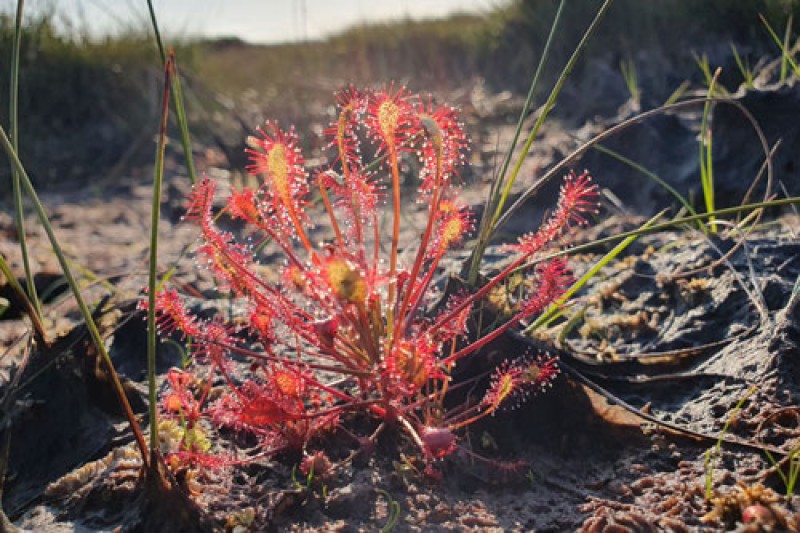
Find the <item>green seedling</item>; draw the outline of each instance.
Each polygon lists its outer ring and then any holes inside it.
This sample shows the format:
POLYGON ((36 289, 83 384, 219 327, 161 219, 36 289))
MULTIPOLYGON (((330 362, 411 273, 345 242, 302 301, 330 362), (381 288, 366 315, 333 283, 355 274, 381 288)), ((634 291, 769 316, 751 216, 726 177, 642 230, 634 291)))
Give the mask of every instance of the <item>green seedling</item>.
POLYGON ((298 491, 305 492, 309 492, 313 486, 314 473, 312 465, 302 484, 298 478, 298 465, 293 465, 291 473, 291 479, 292 483, 298 491))
POLYGON ((531 489, 535 488, 536 484, 536 480, 535 475, 532 469, 528 469, 528 470, 526 474, 526 478, 528 482, 531 489))
MULTIPOLYGON (((712 78, 710 79, 708 89, 708 100, 704 106, 701 124, 699 140, 699 161, 701 185, 706 209, 707 213, 715 210, 714 191, 713 156, 712 144, 713 140, 710 119, 710 113, 712 105, 711 97, 713 97, 717 84, 718 77, 721 73, 721 69, 717 69, 712 78)), ((717 229, 713 217, 709 218, 711 232, 716 233, 717 229)), ((705 64, 707 68, 707 58, 705 64)))
POLYGON ((641 103, 641 90, 638 82, 635 64, 632 59, 629 58, 620 62, 620 70, 624 81, 635 107, 638 109, 641 103))
POLYGON ((668 106, 672 105, 676 103, 683 98, 691 86, 691 82, 688 80, 684 80, 668 97, 664 102, 663 106, 668 106))
POLYGON ((387 505, 388 515, 386 524, 380 529, 380 533, 391 533, 399 522, 401 511, 400 503, 393 499, 391 495, 386 491, 382 489, 377 489, 377 493, 387 501, 387 505))
POLYGON ((328 493, 328 488, 327 484, 323 483, 319 480, 315 479, 315 467, 313 461, 308 461, 308 472, 305 476, 305 479, 302 483, 298 478, 298 465, 294 465, 291 472, 291 481, 297 490, 305 494, 312 494, 317 486, 319 489, 319 494, 323 502, 327 501, 328 493))
POLYGON ((784 83, 788 75, 788 69, 790 65, 796 77, 800 77, 800 69, 794 59, 792 50, 789 45, 792 29, 792 16, 788 18, 783 40, 782 41, 764 16, 760 14, 759 16, 761 20, 771 37, 782 52, 782 57, 780 75, 780 82, 784 83))
MULTIPOLYGON (((23 196, 20 184, 20 179, 17 169, 12 166, 11 172, 12 182, 12 191, 15 215, 15 221, 26 281, 26 290, 32 309, 40 321, 42 315, 41 306, 34 283, 27 243, 24 219, 25 215, 23 203, 23 196)), ((9 93, 9 135, 15 152, 19 151, 18 91, 19 87, 20 54, 24 0, 18 0, 17 6, 12 54, 11 71, 9 93)))
MULTIPOLYGON (((785 26, 783 45, 782 50, 789 50, 790 46, 790 40, 792 33, 792 29, 793 17, 794 16, 790 15, 787 20, 786 27, 785 26)), ((784 51, 782 58, 780 76, 780 82, 784 83, 788 74, 788 66, 787 55, 784 51)))
POLYGON ((784 484, 786 497, 791 498, 794 494, 798 479, 800 476, 800 447, 796 447, 787 455, 785 460, 788 461, 788 471, 785 473, 780 464, 768 450, 763 450, 769 461, 784 484))
POLYGON ((737 47, 732 43, 729 44, 736 63, 742 77, 746 88, 752 89, 755 77, 755 73, 750 66, 747 56, 743 59, 739 53, 737 47))
POLYGON ((715 446, 706 452, 705 457, 704 469, 706 474, 705 479, 705 495, 707 502, 712 498, 712 492, 714 461, 719 457, 722 443, 730 428, 745 402, 750 396, 756 392, 757 386, 751 386, 730 413, 715 446))
POLYGON ((703 75, 705 84, 708 90, 707 98, 724 97, 722 98, 730 96, 728 92, 723 86, 716 84, 715 78, 718 77, 718 69, 712 70, 707 54, 699 55, 693 52, 693 57, 697 66, 703 75))

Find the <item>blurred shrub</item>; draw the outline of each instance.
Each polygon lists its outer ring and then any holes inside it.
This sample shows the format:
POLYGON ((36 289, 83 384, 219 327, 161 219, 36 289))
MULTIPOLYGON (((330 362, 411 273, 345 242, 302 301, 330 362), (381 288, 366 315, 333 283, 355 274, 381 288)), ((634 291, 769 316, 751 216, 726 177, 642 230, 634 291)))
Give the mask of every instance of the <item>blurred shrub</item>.
MULTIPOLYGON (((83 35, 66 36, 55 31, 51 16, 27 20, 22 38, 19 97, 20 149, 22 160, 37 185, 80 183, 105 176, 119 163, 140 161, 145 156, 152 158, 152 139, 158 124, 158 103, 162 77, 159 58, 152 39, 144 30, 101 40, 91 40, 83 35)), ((14 27, 14 18, 0 15, 0 71, 8 81, 14 27)), ((0 86, 0 117, 4 126, 8 125, 8 84, 3 82, 0 86)), ((8 169, 4 164, 0 169, 3 191, 9 188, 8 169)))
MULTIPOLYGON (((437 92, 458 89, 478 77, 485 78, 492 91, 509 89, 524 94, 536 67, 558 5, 558 0, 516 0, 484 16, 458 15, 443 20, 423 21, 408 20, 352 28, 323 42, 311 42, 292 45, 249 46, 233 39, 204 44, 204 61, 198 65, 200 76, 216 90, 230 95, 247 94, 250 108, 259 108, 287 122, 303 123, 303 118, 314 114, 308 108, 341 84, 378 85, 389 80, 411 84, 412 90, 437 92)), ((784 29, 789 14, 800 15, 800 0, 615 0, 574 72, 565 98, 571 99, 557 111, 583 115, 586 101, 605 97, 597 81, 615 78, 619 95, 626 92, 619 68, 621 60, 631 58, 650 97, 661 102, 687 77, 701 78, 691 53, 708 51, 711 64, 731 67, 725 70, 735 74, 728 41, 734 42, 754 63, 761 54, 779 54, 757 17, 762 12, 776 28, 784 29)), ((569 0, 541 88, 548 90, 598 9, 601 0, 569 0)))
MULTIPOLYGON (((353 28, 324 41, 255 47, 234 38, 185 45, 178 51, 181 73, 188 74, 187 101, 195 139, 210 140, 222 147, 234 167, 242 166, 241 146, 235 144, 267 115, 305 131, 318 131, 322 126, 309 121, 320 114, 330 92, 343 85, 376 86, 393 80, 410 85, 413 91, 445 93, 455 102, 453 91, 468 89, 477 77, 484 78, 490 90, 525 92, 538 62, 559 2, 555 0, 516 0, 485 15, 457 15, 443 20, 421 21, 404 20, 353 28)), ((96 177, 113 176, 132 165, 151 161, 161 80, 160 64, 148 27, 100 41, 80 35, 58 35, 48 17, 28 21, 23 39, 20 105, 22 158, 37 183, 88 182, 96 177)), ((761 55, 779 55, 757 16, 762 12, 780 33, 790 15, 800 15, 800 0, 615 0, 575 71, 555 113, 582 120, 591 115, 615 110, 623 101, 626 90, 618 68, 621 60, 631 60, 650 103, 660 103, 687 77, 701 78, 691 52, 708 53, 711 66, 726 66, 726 76, 737 76, 730 56, 729 40, 754 64, 761 55)), ((600 5, 600 0, 569 0, 541 88, 547 91, 600 5)), ((13 34, 13 19, 0 16, 0 72, 7 72, 13 34)), ((0 84, 0 119, 7 125, 7 83, 0 84)), ((8 169, 0 166, 0 178, 7 184, 8 169)), ((306 138, 304 148, 313 154, 313 140, 306 138)), ((721 81, 735 88, 735 78, 721 81)))
MULTIPOLYGON (((576 74, 587 64, 586 59, 602 57, 608 58, 616 70, 621 56, 635 57, 640 54, 658 55, 672 62, 683 60, 683 65, 694 69, 691 52, 715 45, 729 53, 728 40, 743 46, 745 50, 757 54, 779 55, 759 19, 759 14, 764 14, 774 27, 783 30, 790 15, 800 15, 800 0, 615 0, 612 6, 591 40, 584 59, 576 74)), ((558 6, 557 0, 516 0, 506 10, 504 28, 494 46, 487 68, 491 71, 491 78, 518 89, 527 87, 527 80, 516 75, 519 71, 530 72, 537 62, 558 6)), ((601 0, 572 0, 566 3, 560 32, 554 44, 551 63, 554 70, 564 64, 600 5, 601 0)))

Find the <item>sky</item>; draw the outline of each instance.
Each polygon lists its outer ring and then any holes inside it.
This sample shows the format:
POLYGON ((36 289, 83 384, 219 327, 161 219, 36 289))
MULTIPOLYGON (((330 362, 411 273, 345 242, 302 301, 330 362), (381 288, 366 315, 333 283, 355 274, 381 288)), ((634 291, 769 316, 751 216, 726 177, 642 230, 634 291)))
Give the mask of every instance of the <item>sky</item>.
MULTIPOLYGON (((408 17, 418 19, 444 16, 457 12, 482 13, 504 4, 506 0, 152 0, 163 32, 173 37, 225 37, 234 36, 253 43, 271 43, 317 39, 365 22, 376 22, 408 17)), ((148 23, 146 0, 25 0, 25 14, 55 11, 59 23, 64 27, 72 26, 93 36, 101 36, 128 28, 139 28, 148 23)), ((16 8, 16 0, 0 0, 0 11, 12 14, 16 8)))

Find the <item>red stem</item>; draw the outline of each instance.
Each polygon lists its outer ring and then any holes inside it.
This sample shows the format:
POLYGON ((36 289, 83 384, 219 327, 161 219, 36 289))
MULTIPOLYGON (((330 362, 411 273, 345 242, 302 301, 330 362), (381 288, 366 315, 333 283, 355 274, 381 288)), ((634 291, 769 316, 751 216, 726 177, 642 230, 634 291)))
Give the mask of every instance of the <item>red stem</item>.
POLYGON ((498 337, 510 328, 518 323, 522 319, 523 315, 522 313, 518 313, 508 321, 485 336, 466 346, 443 360, 441 364, 453 364, 461 358, 481 348, 498 337))
POLYGON ((463 300, 450 311, 438 319, 431 329, 432 330, 438 329, 451 320, 469 305, 482 298, 495 286, 506 278, 513 271, 527 260, 529 256, 526 254, 511 263, 476 292, 463 300))
POLYGON ((426 273, 424 278, 418 287, 414 295, 412 305, 406 314, 404 319, 401 324, 402 331, 405 332, 406 328, 409 326, 414 315, 421 304, 422 298, 431 282, 439 262, 443 254, 439 252, 426 273))
POLYGON ((333 229, 340 248, 344 248, 344 241, 331 204, 329 197, 321 180, 319 180, 319 187, 324 205, 328 214, 331 225, 333 229))
POLYGON ((310 256, 315 257, 314 249, 309 240, 303 227, 298 218, 293 205, 289 204, 285 206, 292 222, 295 227, 297 234, 310 256))
MULTIPOLYGON (((409 306, 413 290, 414 282, 422 267, 435 220, 437 215, 440 201, 441 183, 441 154, 437 157, 436 172, 434 184, 434 189, 430 207, 430 211, 425 230, 416 256, 414 261, 402 304, 401 303, 398 319, 403 324, 408 324, 407 316, 411 316, 418 306, 419 296, 413 308, 406 314, 406 310, 409 306)), ((395 335, 395 341, 400 333, 396 330, 395 335)), ((418 296, 424 289, 421 289, 417 292, 418 296)), ((427 286, 427 283, 423 283, 422 287, 427 286)), ((403 329, 402 325, 398 330, 403 329)), ((428 276, 428 283, 430 276, 428 276)))
POLYGON ((401 199, 400 194, 399 173, 397 151, 393 145, 388 146, 391 167, 393 195, 393 224, 390 263, 389 282, 389 289, 387 305, 387 309, 391 310, 394 306, 396 293, 396 271, 399 239, 400 219, 400 205, 401 199))

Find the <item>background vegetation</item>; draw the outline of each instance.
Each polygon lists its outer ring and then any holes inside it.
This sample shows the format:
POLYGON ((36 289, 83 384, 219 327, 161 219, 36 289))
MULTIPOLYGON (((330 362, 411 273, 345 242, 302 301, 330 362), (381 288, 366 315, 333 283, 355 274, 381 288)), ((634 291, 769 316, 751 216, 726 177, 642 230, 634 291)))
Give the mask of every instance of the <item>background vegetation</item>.
MULTIPOLYGON (((483 78, 489 91, 525 92, 549 29, 558 2, 547 0, 518 0, 485 16, 458 15, 444 20, 417 22, 407 20, 350 29, 323 42, 265 46, 255 46, 233 39, 176 44, 180 72, 185 76, 190 117, 200 147, 207 142, 223 147, 235 160, 243 130, 251 130, 265 115, 306 128, 316 102, 327 102, 330 91, 345 84, 373 85, 395 80, 417 91, 447 92, 451 102, 483 78)), ((68 35, 56 33, 51 16, 27 21, 22 50, 20 102, 22 158, 38 186, 114 180, 130 167, 146 163, 152 155, 153 132, 157 123, 161 64, 148 29, 143 28, 97 42, 78 32, 68 35)), ((564 117, 611 113, 621 102, 608 98, 608 91, 625 86, 618 65, 629 60, 636 70, 646 105, 661 103, 684 79, 703 80, 692 53, 707 54, 712 67, 724 66, 723 85, 735 88, 741 80, 728 43, 732 42, 753 66, 764 54, 777 55, 777 49, 757 17, 762 12, 774 28, 784 29, 790 16, 800 15, 800 0, 660 0, 649 2, 618 0, 598 31, 570 81, 556 114, 564 117)), ((569 1, 546 76, 556 76, 594 13, 595 0, 569 1)), ((0 68, 8 72, 14 21, 10 13, 0 17, 0 68)), ((0 169, 4 191, 8 183, 8 168, 0 169)), ((0 84, 0 100, 7 101, 7 84, 0 84)), ((7 110, 0 106, 0 118, 7 125, 7 110)))

